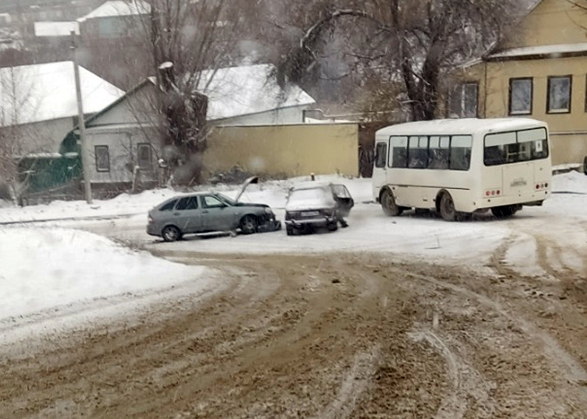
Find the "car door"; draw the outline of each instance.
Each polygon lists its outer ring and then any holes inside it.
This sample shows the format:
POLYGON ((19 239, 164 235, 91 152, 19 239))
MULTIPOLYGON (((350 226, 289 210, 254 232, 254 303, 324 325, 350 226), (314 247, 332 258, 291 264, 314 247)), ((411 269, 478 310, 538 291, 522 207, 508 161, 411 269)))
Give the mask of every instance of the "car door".
POLYGON ((207 231, 223 231, 235 228, 235 215, 230 206, 222 201, 217 197, 212 194, 205 195, 201 195, 200 198, 202 209, 202 213, 204 228, 207 231))
POLYGON ((197 195, 180 198, 175 207, 173 214, 175 218, 177 227, 179 227, 183 233, 196 233, 202 231, 202 211, 199 206, 197 195))
POLYGON ((340 184, 332 185, 333 194, 338 206, 341 213, 344 216, 348 215, 351 209, 354 205, 354 201, 350 193, 345 185, 340 184))

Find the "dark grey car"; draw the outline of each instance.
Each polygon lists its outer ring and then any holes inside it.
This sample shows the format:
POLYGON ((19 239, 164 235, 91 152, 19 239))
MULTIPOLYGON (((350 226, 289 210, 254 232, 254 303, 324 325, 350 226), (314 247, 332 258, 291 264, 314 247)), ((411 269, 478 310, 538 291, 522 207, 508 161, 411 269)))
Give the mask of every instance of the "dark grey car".
POLYGON ((347 216, 354 205, 354 201, 347 188, 343 184, 322 183, 313 181, 297 185, 290 189, 285 208, 286 209, 285 220, 287 235, 292 235, 301 231, 310 231, 320 228, 327 228, 331 231, 337 230, 339 222, 344 227, 348 226, 343 217, 347 216))
POLYGON ((275 215, 269 206, 264 204, 254 204, 237 202, 219 193, 205 192, 201 192, 169 199, 149 211, 148 217, 147 234, 161 237, 166 241, 175 241, 181 239, 186 234, 193 234, 220 231, 233 231, 240 230, 244 235, 262 231, 273 231, 281 229, 281 223, 275 219, 275 215))

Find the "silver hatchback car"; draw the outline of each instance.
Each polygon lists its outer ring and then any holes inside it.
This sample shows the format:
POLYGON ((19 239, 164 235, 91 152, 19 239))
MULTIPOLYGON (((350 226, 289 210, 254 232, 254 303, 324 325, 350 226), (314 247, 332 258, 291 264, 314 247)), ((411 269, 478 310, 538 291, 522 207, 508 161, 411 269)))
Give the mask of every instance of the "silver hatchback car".
POLYGON ((281 223, 275 219, 275 215, 269 206, 264 204, 244 203, 235 201, 219 193, 207 192, 200 192, 192 194, 168 199, 148 212, 148 218, 147 233, 154 236, 158 236, 169 242, 179 240, 186 234, 193 234, 220 231, 235 231, 239 229, 244 235, 264 231, 275 231, 281 229, 281 223))

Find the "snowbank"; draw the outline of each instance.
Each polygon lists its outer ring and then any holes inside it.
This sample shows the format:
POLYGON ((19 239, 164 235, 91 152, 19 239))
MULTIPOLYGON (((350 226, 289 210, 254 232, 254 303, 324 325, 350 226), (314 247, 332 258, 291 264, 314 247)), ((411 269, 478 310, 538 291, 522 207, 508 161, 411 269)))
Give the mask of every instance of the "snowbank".
POLYGON ((203 288, 209 285, 210 279, 201 278, 205 268, 177 264, 156 258, 145 252, 134 252, 98 235, 77 230, 33 227, 29 228, 0 228, 0 319, 28 314, 69 304, 122 294, 139 292, 159 288, 198 278, 199 285, 203 288))
POLYGON ((553 192, 564 193, 572 193, 587 194, 587 175, 575 171, 570 172, 554 176, 552 188, 553 192))

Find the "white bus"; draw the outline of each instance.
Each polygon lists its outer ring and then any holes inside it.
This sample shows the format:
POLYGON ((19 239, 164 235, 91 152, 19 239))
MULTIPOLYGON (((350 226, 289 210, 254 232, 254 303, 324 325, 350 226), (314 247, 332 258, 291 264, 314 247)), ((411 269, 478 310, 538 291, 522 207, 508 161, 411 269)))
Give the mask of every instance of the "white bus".
POLYGON ((377 131, 375 141, 375 156, 373 176, 373 194, 387 215, 396 216, 409 208, 437 210, 446 221, 468 218, 473 212, 491 209, 496 217, 509 217, 525 205, 541 205, 550 194, 552 172, 548 128, 546 123, 526 118, 504 118, 500 119, 452 119, 406 123, 390 126, 377 131))

